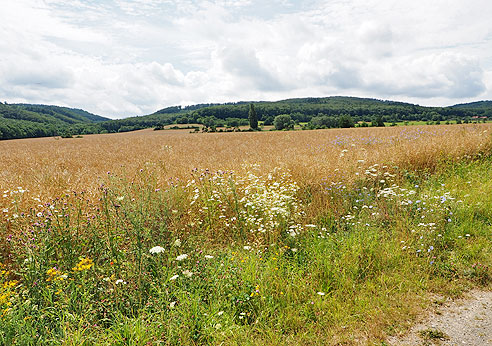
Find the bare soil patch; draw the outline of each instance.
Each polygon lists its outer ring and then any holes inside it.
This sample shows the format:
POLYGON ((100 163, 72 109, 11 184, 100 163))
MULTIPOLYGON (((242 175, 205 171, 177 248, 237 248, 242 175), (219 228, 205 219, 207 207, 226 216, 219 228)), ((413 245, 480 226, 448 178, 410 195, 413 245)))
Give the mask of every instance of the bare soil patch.
POLYGON ((396 346, 425 345, 440 345, 444 346, 457 345, 470 345, 479 346, 492 345, 492 292, 488 291, 473 290, 467 293, 464 298, 456 300, 437 300, 439 303, 432 313, 423 320, 414 326, 407 335, 400 337, 393 337, 388 340, 388 344, 396 346))

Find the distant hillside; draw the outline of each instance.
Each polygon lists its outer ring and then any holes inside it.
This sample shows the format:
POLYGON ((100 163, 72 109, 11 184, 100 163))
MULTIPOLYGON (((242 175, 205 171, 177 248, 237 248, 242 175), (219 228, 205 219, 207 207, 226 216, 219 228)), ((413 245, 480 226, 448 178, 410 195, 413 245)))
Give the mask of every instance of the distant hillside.
POLYGON ((82 110, 56 106, 37 105, 25 104, 6 104, 0 103, 0 139, 6 139, 67 135, 72 132, 79 132, 94 133, 94 124, 110 120, 107 118, 101 117, 82 110))
POLYGON ((186 106, 182 107, 183 106, 177 106, 167 107, 158 111, 152 114, 171 114, 184 113, 214 106, 234 105, 247 104, 254 103, 258 103, 258 101, 249 102, 245 101, 239 101, 241 102, 231 103, 225 103, 223 104, 217 103, 199 104, 186 106))
POLYGON ((13 104, 18 107, 18 108, 33 112, 38 113, 49 115, 58 118, 63 121, 69 122, 73 120, 73 121, 78 122, 98 122, 107 121, 111 119, 104 117, 79 109, 49 105, 27 104, 13 104))
MULTIPOLYGON (((386 122, 411 121, 427 121, 431 122, 456 120, 465 121, 477 115, 481 116, 488 115, 492 118, 492 113, 488 114, 492 107, 475 108, 445 107, 425 107, 408 103, 367 98, 362 98, 342 96, 319 98, 299 98, 270 102, 261 102, 263 101, 200 105, 184 107, 169 107, 146 116, 129 118, 125 119, 126 127, 139 126, 140 122, 144 123, 167 124, 178 123, 182 124, 191 123, 198 123, 208 126, 222 126, 247 125, 248 112, 250 103, 254 103, 259 119, 266 124, 272 124, 276 116, 283 114, 289 114, 294 122, 311 122, 314 118, 325 117, 331 118, 350 117, 355 122, 362 122, 371 123, 380 118, 386 122)), ((337 119, 328 119, 333 126, 337 123, 337 119)))
MULTIPOLYGON (((458 104, 451 107, 452 108, 468 109, 481 110, 488 110, 488 111, 492 110, 492 102, 491 100, 487 100, 485 101, 480 101, 462 104, 458 104)), ((489 115, 492 117, 492 114, 489 115)))
POLYGON ((305 129, 360 126, 380 126, 388 122, 411 121, 424 121, 429 123, 452 122, 467 122, 480 117, 492 118, 492 101, 482 101, 448 107, 426 107, 408 103, 375 99, 339 96, 316 98, 297 98, 272 102, 260 101, 247 101, 219 104, 203 104, 167 107, 149 115, 132 117, 116 120, 112 120, 92 114, 83 110, 64 107, 26 104, 9 105, 0 103, 0 139, 51 136, 59 135, 66 136, 79 134, 124 132, 173 124, 201 124, 213 131, 217 127, 234 127, 248 125, 248 115, 250 104, 254 104, 258 118, 264 125, 272 125, 277 115, 288 115, 293 123, 302 123, 305 129))

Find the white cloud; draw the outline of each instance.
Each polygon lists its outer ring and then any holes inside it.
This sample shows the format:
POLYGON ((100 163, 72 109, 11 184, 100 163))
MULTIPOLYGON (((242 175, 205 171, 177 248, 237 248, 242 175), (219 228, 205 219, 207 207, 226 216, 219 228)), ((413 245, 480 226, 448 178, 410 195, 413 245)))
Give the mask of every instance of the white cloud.
POLYGON ((405 57, 397 60, 393 63, 380 68, 374 66, 372 74, 367 76, 368 83, 367 87, 389 95, 407 96, 420 98, 445 97, 451 99, 458 98, 476 97, 486 90, 483 81, 484 75, 476 59, 472 59, 465 56, 449 53, 440 54, 432 54, 410 59, 405 57))
POLYGON ((83 108, 99 114, 113 117, 146 114, 168 105, 260 99, 271 100, 291 97, 345 95, 396 99, 424 104, 450 104, 483 98, 492 99, 492 28, 488 17, 492 10, 492 2, 477 0, 472 3, 462 0, 413 1, 379 0, 298 1, 220 0, 199 1, 193 0, 87 0, 83 1, 41 0, 18 0, 3 5, 0 17, 0 97, 9 102, 29 102, 57 104, 83 108))

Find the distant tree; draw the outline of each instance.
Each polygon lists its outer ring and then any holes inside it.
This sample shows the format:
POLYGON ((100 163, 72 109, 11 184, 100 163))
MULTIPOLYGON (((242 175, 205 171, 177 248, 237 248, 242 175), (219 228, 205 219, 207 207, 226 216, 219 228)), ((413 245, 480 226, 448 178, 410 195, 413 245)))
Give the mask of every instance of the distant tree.
POLYGON ((256 111, 253 104, 250 104, 250 106, 248 116, 250 128, 257 130, 258 128, 258 119, 256 111))
POLYGON ((430 112, 431 119, 429 120, 431 120, 437 124, 438 124, 443 120, 442 115, 441 115, 436 112, 430 112))
POLYGON ((204 118, 200 118, 199 117, 198 122, 202 124, 206 127, 210 127, 216 126, 216 118, 212 116, 209 116, 204 118))
POLYGON ((342 128, 347 128, 354 127, 355 125, 354 121, 350 115, 344 114, 346 115, 342 115, 339 119, 339 127, 342 128))
POLYGON ((267 117, 266 117, 263 123, 265 126, 272 125, 273 125, 274 121, 274 117, 273 116, 269 116, 267 117))
POLYGON ((230 118, 226 120, 226 125, 230 127, 238 127, 240 126, 239 119, 237 118, 230 118))
POLYGON ((315 129, 326 128, 334 128, 339 126, 338 122, 336 118, 334 117, 329 116, 325 115, 319 115, 312 118, 309 124, 308 123, 309 128, 315 129))
POLYGON ((375 126, 379 127, 383 127, 385 126, 384 119, 382 115, 378 115, 376 118, 375 123, 374 121, 375 125, 375 126))
POLYGON ((276 116, 274 120, 274 125, 275 129, 279 130, 288 129, 293 129, 294 127, 294 123, 290 115, 286 114, 283 114, 276 116))

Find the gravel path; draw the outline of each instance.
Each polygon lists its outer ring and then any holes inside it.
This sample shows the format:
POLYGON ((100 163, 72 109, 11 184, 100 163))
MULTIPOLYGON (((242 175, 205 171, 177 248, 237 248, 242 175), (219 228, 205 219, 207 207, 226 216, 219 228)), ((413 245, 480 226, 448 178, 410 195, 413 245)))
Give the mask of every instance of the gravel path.
POLYGON ((413 327, 408 334, 400 338, 395 337, 388 339, 388 343, 393 346, 428 345, 436 345, 449 346, 454 345, 485 346, 492 345, 492 292, 474 290, 466 294, 465 298, 453 301, 447 301, 433 311, 432 314, 413 327))

